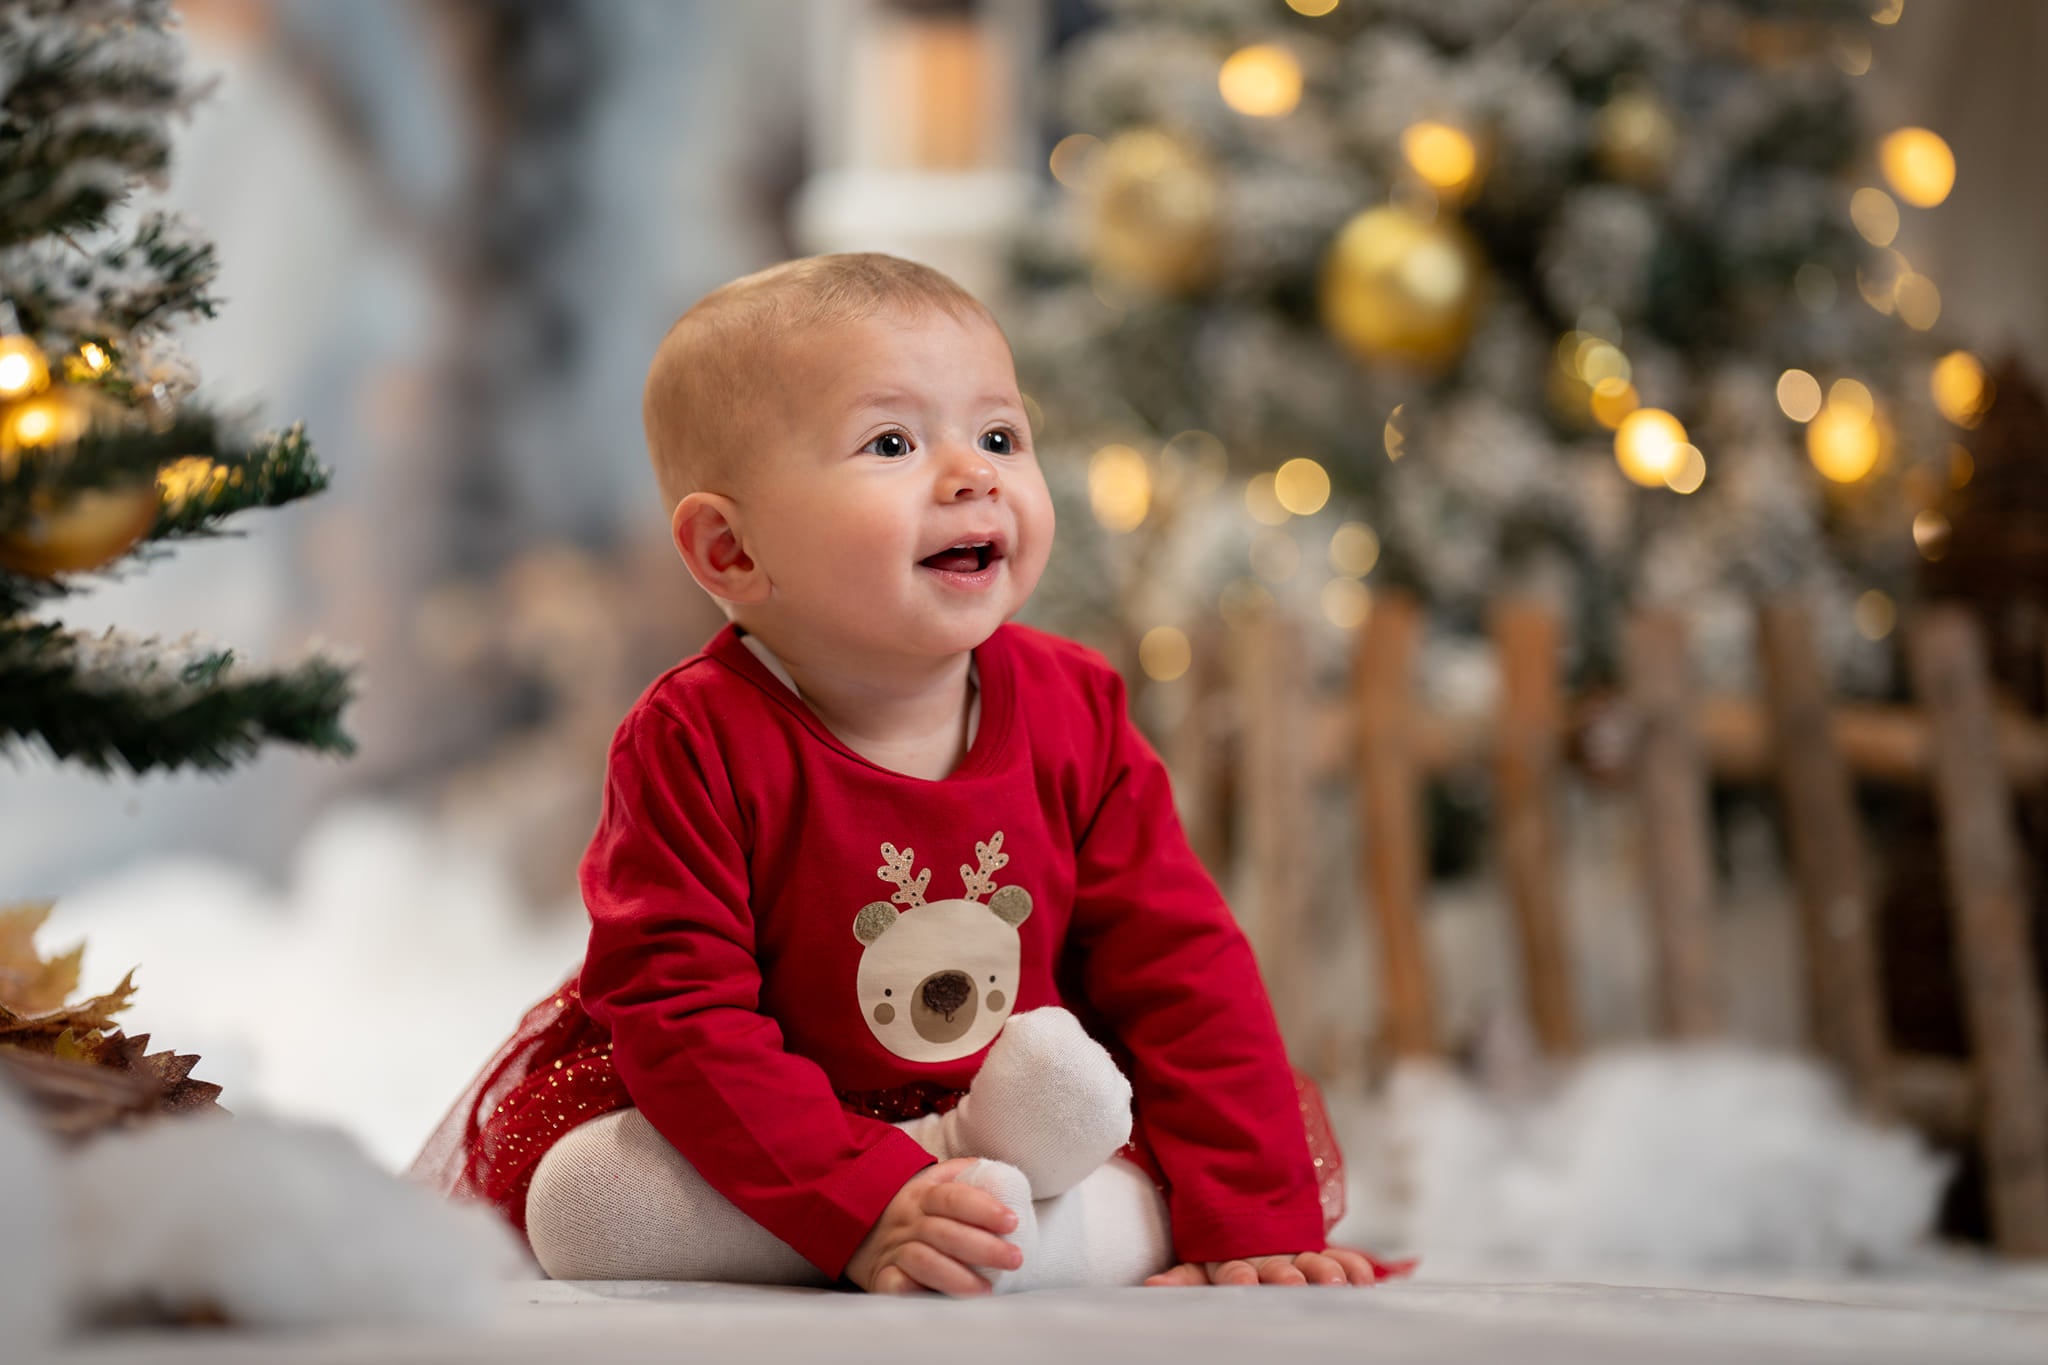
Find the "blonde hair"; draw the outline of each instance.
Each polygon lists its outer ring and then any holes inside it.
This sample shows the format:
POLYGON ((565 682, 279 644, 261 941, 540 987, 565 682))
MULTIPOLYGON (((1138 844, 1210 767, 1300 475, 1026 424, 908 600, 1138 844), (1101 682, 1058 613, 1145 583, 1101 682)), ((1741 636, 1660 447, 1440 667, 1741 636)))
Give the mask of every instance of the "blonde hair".
POLYGON ((943 273, 924 265, 881 253, 839 253, 794 259, 727 283, 702 298, 675 322, 656 349, 643 392, 643 420, 650 457, 666 507, 671 510, 689 493, 734 479, 750 440, 758 440, 760 405, 775 395, 771 379, 780 365, 779 349, 789 337, 820 326, 839 325, 893 312, 935 308, 957 319, 979 318, 1000 329, 987 307, 943 273))

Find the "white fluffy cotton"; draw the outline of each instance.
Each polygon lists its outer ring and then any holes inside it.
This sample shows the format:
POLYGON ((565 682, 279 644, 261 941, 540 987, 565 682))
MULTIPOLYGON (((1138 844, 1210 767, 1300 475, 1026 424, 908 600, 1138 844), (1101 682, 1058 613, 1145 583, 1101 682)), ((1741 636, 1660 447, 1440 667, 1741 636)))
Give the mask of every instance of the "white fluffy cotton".
POLYGON ((0 1339, 32 1360, 55 1339, 60 1324, 62 1299, 58 1277, 62 1262, 59 1239, 62 1233, 54 1174, 56 1158, 40 1129, 6 1083, 0 1080, 0 1339))
POLYGON ((473 1324, 494 1310, 499 1280, 532 1273, 511 1231, 481 1206, 450 1204, 377 1168, 351 1138, 331 1128, 258 1117, 169 1119, 97 1139, 61 1165, 70 1231, 69 1281, 74 1304, 86 1318, 111 1310, 218 1311, 236 1324, 269 1329, 381 1324, 473 1324))
POLYGON ((1540 1097, 1517 1101, 1490 1095, 1448 1070, 1416 1066, 1399 1071, 1378 1103, 1351 1113, 1345 1152, 1354 1201, 1373 1224, 1361 1232, 1414 1249, 1439 1269, 1511 1265, 1546 1273, 1582 1273, 1605 1267, 1673 1271, 1862 1269, 1903 1261, 1929 1233, 1948 1170, 1909 1130, 1876 1128, 1849 1109, 1832 1077, 1810 1061, 1721 1045, 1622 1049, 1585 1060, 1540 1097))

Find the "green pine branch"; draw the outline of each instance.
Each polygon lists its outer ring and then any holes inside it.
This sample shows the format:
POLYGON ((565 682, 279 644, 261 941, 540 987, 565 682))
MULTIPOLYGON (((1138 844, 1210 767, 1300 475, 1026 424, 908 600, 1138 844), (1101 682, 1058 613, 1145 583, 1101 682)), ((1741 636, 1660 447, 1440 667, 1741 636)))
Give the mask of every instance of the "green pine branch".
POLYGON ((121 767, 135 774, 182 769, 221 772, 257 754, 263 745, 277 741, 343 757, 355 751, 339 720, 353 693, 352 671, 319 657, 287 670, 244 674, 229 649, 180 649, 175 643, 117 635, 89 636, 46 623, 26 627, 0 627, 0 748, 39 747, 56 759, 78 762, 103 773, 121 767))

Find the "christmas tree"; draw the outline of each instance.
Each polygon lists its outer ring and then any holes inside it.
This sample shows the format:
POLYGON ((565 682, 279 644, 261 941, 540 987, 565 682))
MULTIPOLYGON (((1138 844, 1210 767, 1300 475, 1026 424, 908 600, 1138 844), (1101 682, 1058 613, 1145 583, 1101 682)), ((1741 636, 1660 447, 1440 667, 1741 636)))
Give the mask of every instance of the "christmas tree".
POLYGON ((1892 246, 1902 210, 1945 198, 1955 169, 1945 143, 1923 128, 1872 138, 1858 98, 1874 25, 1898 22, 1900 6, 1843 0, 1103 0, 1104 21, 1072 44, 1058 71, 1057 205, 1017 246, 1022 301, 1013 326, 1027 385, 1052 423, 1043 444, 1087 459, 1086 488, 1062 528, 1075 554, 1053 586, 1071 627, 1160 643, 1158 677, 1185 665, 1177 634, 1220 608, 1228 619, 1272 601, 1355 628, 1380 587, 1414 591, 1447 631, 1482 635, 1490 599, 1510 590, 1546 591, 1567 614, 1575 686, 1612 679, 1622 616, 1638 602, 1683 603, 1726 659, 1747 659, 1750 606, 1761 595, 1796 591, 1811 602, 1841 688, 1882 693, 1895 682, 1886 634, 1918 561, 1946 548, 1940 498, 1969 471, 1952 442, 1985 401, 1982 365, 1938 341, 1939 290, 1892 246))
POLYGON ((320 656, 271 672, 242 667, 226 647, 68 630, 46 612, 100 576, 150 564, 175 540, 219 535, 234 514, 288 503, 320 491, 328 481, 299 428, 256 440, 192 395, 196 380, 170 338, 179 321, 214 314, 212 246, 139 198, 168 168, 171 122, 200 92, 186 74, 168 0, 7 0, 0 4, 0 592, 0 742, 106 770, 226 769, 272 740, 343 754, 352 747, 338 720, 351 690, 348 669, 320 656))

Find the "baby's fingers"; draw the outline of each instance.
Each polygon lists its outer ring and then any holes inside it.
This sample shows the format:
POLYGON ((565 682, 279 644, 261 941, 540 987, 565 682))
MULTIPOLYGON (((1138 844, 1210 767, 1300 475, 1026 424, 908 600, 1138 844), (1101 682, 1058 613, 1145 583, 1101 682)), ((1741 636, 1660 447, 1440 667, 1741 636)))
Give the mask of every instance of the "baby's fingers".
POLYGON ((987 1190, 946 1180, 930 1186, 923 1197, 922 1208, 926 1213, 1002 1234, 1015 1230, 1017 1222, 1016 1214, 987 1190))
POLYGON ((1258 1270, 1245 1260, 1232 1260, 1213 1265, 1211 1279, 1217 1285, 1256 1285, 1260 1278, 1258 1270))
POLYGON ((1165 1272, 1148 1277, 1144 1282, 1147 1286, 1169 1287, 1180 1286, 1190 1287, 1204 1285, 1209 1282, 1207 1274, 1200 1266, 1189 1263, 1180 1263, 1165 1272))
POLYGON ((961 1297, 989 1294, 992 1288, 990 1282, 972 1269, 926 1242, 913 1241, 903 1245, 897 1254, 896 1263, 913 1279, 927 1288, 952 1296, 961 1297))
POLYGON ((1308 1281, 1307 1275, 1293 1260, 1284 1258, 1273 1258, 1261 1261, 1257 1268, 1256 1282, 1279 1285, 1306 1285, 1308 1281))
POLYGON ((877 1272, 870 1292, 878 1294, 914 1294, 922 1291, 922 1287, 898 1266, 892 1264, 884 1266, 877 1272))
POLYGON ((1352 1285, 1371 1285, 1379 1279, 1373 1260, 1363 1254, 1347 1248, 1332 1247, 1323 1252, 1324 1256, 1340 1265, 1352 1285))
POLYGON ((929 1216, 919 1223, 913 1234, 917 1240, 930 1244, 954 1259, 969 1266, 985 1266, 997 1269, 1015 1269, 1022 1265, 1022 1255, 1018 1247, 987 1231, 950 1218, 929 1216))

